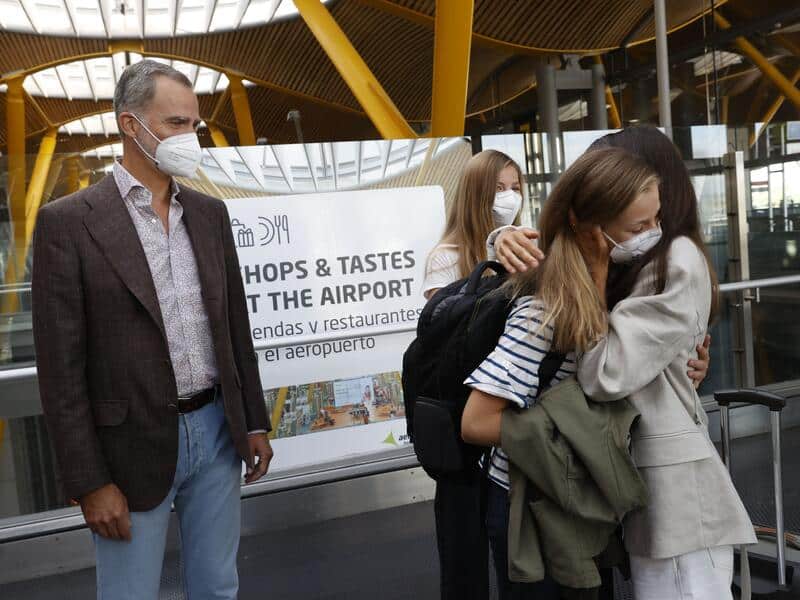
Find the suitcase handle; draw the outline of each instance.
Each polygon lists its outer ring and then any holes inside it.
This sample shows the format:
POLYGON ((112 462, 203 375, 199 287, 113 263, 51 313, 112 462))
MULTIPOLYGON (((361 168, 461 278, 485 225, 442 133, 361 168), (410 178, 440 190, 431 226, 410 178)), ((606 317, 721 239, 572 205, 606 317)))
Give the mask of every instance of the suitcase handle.
POLYGON ((779 412, 786 406, 786 398, 777 394, 763 390, 749 389, 740 389, 738 390, 727 390, 719 391, 714 393, 714 398, 718 405, 726 407, 733 403, 738 403, 764 406, 775 412, 779 412))
POLYGON ((777 581, 780 588, 785 589, 787 582, 786 572, 784 511, 782 477, 781 440, 781 411, 786 405, 787 398, 765 390, 748 389, 724 390, 713 393, 715 400, 721 408, 720 413, 720 424, 723 452, 723 461, 730 471, 731 464, 730 441, 730 418, 729 413, 731 403, 738 403, 748 405, 759 405, 769 408, 772 449, 772 461, 776 516, 777 581))

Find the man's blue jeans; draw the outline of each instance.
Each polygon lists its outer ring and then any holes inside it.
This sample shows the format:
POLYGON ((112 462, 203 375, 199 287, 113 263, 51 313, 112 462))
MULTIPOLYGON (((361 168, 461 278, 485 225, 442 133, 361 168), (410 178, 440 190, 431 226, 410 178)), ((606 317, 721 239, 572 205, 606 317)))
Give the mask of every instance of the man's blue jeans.
POLYGON ((164 501, 152 511, 131 513, 131 542, 111 540, 95 535, 97 587, 97 600, 157 600, 171 508, 173 503, 179 520, 182 551, 183 576, 188 600, 236 599, 238 590, 238 577, 236 563, 240 532, 240 492, 241 460, 235 451, 224 415, 221 395, 216 401, 179 418, 179 453, 173 486, 164 501))

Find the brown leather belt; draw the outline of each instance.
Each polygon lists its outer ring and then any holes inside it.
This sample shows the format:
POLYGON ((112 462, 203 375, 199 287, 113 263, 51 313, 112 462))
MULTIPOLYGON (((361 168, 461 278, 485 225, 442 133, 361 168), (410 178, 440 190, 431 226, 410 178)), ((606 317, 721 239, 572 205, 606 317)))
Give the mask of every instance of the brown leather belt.
POLYGON ((185 397, 178 397, 177 404, 177 409, 179 414, 186 414, 197 410, 214 401, 216 396, 216 388, 209 388, 191 396, 185 397))

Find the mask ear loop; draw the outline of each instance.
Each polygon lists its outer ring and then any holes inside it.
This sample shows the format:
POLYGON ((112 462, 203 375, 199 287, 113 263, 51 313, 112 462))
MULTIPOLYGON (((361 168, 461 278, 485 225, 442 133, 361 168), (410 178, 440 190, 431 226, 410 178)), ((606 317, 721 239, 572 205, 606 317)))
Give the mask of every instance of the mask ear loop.
MULTIPOLYGON (((140 142, 135 138, 137 137, 132 137, 133 140, 145 156, 151 160, 155 165, 155 166, 159 166, 160 162, 144 148, 140 142)), ((155 135, 147 126, 139 116, 134 113, 130 113, 150 135, 160 144, 163 141, 155 135)))
POLYGON ((603 234, 606 238, 609 241, 616 247, 620 247, 619 244, 604 231, 602 231, 603 234))

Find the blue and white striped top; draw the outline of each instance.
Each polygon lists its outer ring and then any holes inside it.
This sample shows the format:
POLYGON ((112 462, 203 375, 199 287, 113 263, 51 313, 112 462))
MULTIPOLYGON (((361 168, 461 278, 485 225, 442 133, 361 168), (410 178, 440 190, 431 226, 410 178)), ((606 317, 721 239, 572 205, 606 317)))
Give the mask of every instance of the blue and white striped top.
MULTIPOLYGON (((507 320, 505 329, 495 349, 464 382, 467 386, 507 400, 523 408, 532 407, 539 393, 538 371, 540 364, 552 346, 553 325, 542 326, 545 310, 541 301, 529 295, 518 299, 507 320)), ((498 447, 492 450, 488 474, 489 479, 509 490, 508 456, 498 447)), ((553 379, 553 384, 575 374, 577 369, 575 353, 570 352, 553 379)))

